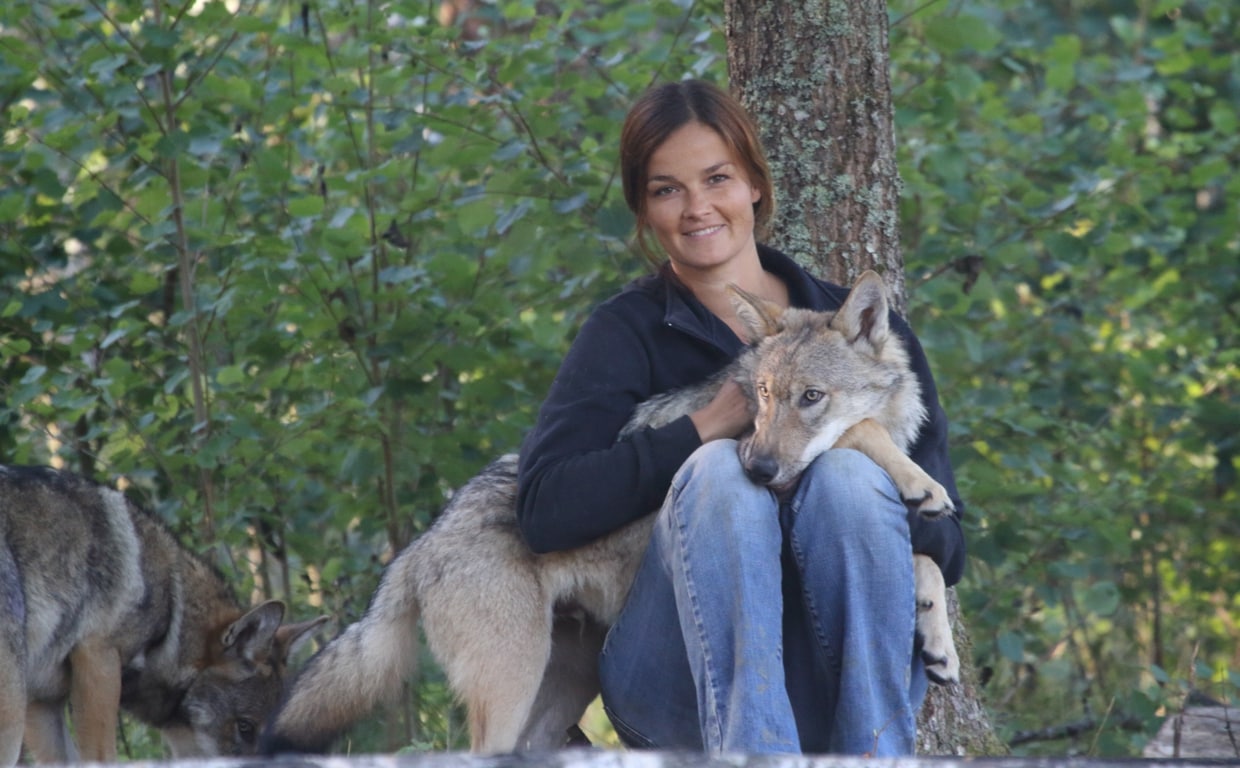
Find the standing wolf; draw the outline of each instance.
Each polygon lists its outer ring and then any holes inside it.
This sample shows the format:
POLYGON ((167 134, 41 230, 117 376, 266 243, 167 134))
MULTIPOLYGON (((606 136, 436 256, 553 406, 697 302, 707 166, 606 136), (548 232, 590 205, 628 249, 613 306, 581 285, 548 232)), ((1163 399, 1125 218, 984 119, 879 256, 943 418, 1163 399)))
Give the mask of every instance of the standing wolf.
POLYGON ((273 600, 244 612, 216 571, 180 547, 169 531, 154 517, 134 506, 120 492, 48 467, 0 467, 0 768, 16 764, 23 744, 40 762, 115 761, 118 710, 123 709, 161 730, 176 757, 253 754, 261 725, 280 699, 287 655, 322 619, 282 626, 283 604, 273 600), (67 728, 66 705, 70 708, 75 740, 67 728))
MULTIPOLYGON (((264 737, 262 752, 320 751, 381 700, 394 695, 416 664, 419 615, 430 647, 468 711, 473 750, 491 752, 558 747, 598 691, 597 658, 606 630, 620 611, 650 536, 653 514, 578 550, 535 555, 518 532, 515 507, 517 457, 509 455, 499 458, 458 491, 431 529, 404 549, 388 567, 365 615, 308 662, 264 737)), ((733 299, 750 338, 761 339, 718 376, 702 385, 653 398, 637 408, 620 440, 639 429, 666 424, 708 403, 727 376, 735 379, 757 404, 753 433, 740 443, 742 463, 751 479, 778 491, 792 485, 811 460, 834 446, 860 450, 889 472, 904 499, 929 518, 953 512, 948 493, 905 454, 925 418, 918 382, 899 338, 888 330, 888 300, 880 277, 872 272, 862 275, 838 313, 781 308, 734 289, 733 299)), ((959 666, 948 623, 943 575, 928 556, 915 556, 919 630, 928 675, 938 683, 957 680, 959 666)))

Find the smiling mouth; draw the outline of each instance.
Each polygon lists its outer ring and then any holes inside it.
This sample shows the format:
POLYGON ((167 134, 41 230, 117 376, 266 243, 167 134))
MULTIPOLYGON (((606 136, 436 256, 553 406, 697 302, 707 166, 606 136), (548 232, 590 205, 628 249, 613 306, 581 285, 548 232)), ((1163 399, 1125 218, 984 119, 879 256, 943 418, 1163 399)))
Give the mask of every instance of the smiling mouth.
POLYGON ((723 225, 716 225, 713 226, 685 233, 685 237, 702 237, 710 235, 723 229, 723 225))

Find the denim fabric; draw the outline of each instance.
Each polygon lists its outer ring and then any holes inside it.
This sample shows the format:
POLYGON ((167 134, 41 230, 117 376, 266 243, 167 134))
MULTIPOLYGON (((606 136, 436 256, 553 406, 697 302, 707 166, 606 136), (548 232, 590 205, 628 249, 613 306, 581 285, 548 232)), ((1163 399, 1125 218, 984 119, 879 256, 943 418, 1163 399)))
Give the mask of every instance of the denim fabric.
POLYGON ((792 497, 781 505, 771 492, 748 481, 739 463, 734 440, 719 440, 700 447, 678 472, 658 517, 650 543, 621 616, 609 633, 600 662, 604 704, 621 738, 630 746, 749 753, 825 753, 897 756, 914 753, 915 715, 927 689, 922 664, 914 655, 915 598, 907 512, 890 478, 868 458, 853 450, 828 450, 807 469, 792 497))

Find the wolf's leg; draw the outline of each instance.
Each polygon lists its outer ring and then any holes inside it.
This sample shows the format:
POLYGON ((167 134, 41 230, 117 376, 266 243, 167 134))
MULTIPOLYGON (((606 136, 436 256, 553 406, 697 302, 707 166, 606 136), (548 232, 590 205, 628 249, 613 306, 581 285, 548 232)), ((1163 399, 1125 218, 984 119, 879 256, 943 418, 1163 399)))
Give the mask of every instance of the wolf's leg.
POLYGON ((27 709, 26 718, 25 744, 27 749, 41 763, 54 763, 60 764, 80 762, 80 756, 69 732, 63 703, 51 704, 31 703, 27 709))
MULTIPOLYGON (((6 768, 15 765, 20 757, 23 738, 24 725, 27 709, 27 693, 24 674, 25 664, 21 641, 15 639, 19 646, 10 653, 10 643, 6 642, 9 638, 0 635, 0 651, 3 655, 0 659, 0 768, 6 768)), ((19 624, 16 628, 19 634, 22 629, 19 624)))
POLYGON ((445 670, 451 686, 467 707, 472 751, 491 754, 512 752, 517 749, 524 724, 528 720, 551 654, 552 619, 551 606, 538 596, 537 585, 513 573, 503 607, 508 610, 487 611, 500 606, 492 605, 467 618, 459 615, 437 622, 428 609, 424 614, 424 625, 430 638, 443 623, 455 622, 455 642, 446 643, 438 639, 430 641, 445 670))
POLYGON ((12 766, 16 764, 20 756, 23 728, 20 724, 15 725, 8 723, 0 725, 0 766, 12 766))
POLYGON ((944 685, 959 681, 960 665, 947 611, 946 588, 940 569, 927 555, 914 555, 917 609, 917 630, 922 639, 922 657, 927 675, 933 682, 944 685))
POLYGON ((919 513, 929 518, 954 511, 954 506, 945 489, 899 449, 886 429, 872 419, 864 419, 845 432, 833 447, 838 448, 849 448, 860 451, 884 469, 892 478, 906 503, 916 505, 919 513))
POLYGON ((566 742, 568 730, 580 720, 585 709, 599 693, 598 659, 607 631, 605 627, 589 619, 558 618, 554 624, 551 655, 537 696, 518 743, 521 750, 530 751, 562 748, 566 742))
POLYGON ((70 704, 77 741, 84 760, 92 762, 113 762, 116 757, 116 732, 121 691, 121 666, 118 650, 105 638, 89 638, 78 645, 69 656, 71 675, 70 704))
POLYGON ((13 696, 9 686, 3 684, 9 681, 0 680, 0 718, 0 768, 7 768, 16 764, 20 756, 23 741, 25 698, 24 685, 18 692, 21 697, 13 696))

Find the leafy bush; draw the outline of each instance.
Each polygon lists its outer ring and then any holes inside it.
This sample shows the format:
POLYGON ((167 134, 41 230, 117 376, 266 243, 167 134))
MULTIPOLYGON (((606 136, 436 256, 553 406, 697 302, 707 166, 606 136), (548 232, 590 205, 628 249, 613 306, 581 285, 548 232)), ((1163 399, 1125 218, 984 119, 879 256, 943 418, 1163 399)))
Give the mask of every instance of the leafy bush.
POLYGON ((971 570, 960 593, 981 666, 993 675, 989 697, 1008 738, 1032 751, 1130 754, 1138 750, 1164 707, 1178 708, 1189 685, 1235 703, 1240 662, 1237 650, 1240 526, 1236 519, 1240 280, 1240 182, 1230 171, 1240 159, 1236 104, 1240 104, 1240 17, 1229 3, 964 3, 939 13, 914 12, 894 23, 892 52, 904 193, 903 211, 913 321, 930 350, 954 429, 953 444, 964 497, 970 506, 971 570), (1076 739, 1041 745, 1031 733, 1068 724, 1086 725, 1076 739), (952 262, 981 272, 966 293, 960 280, 929 273, 952 262))

